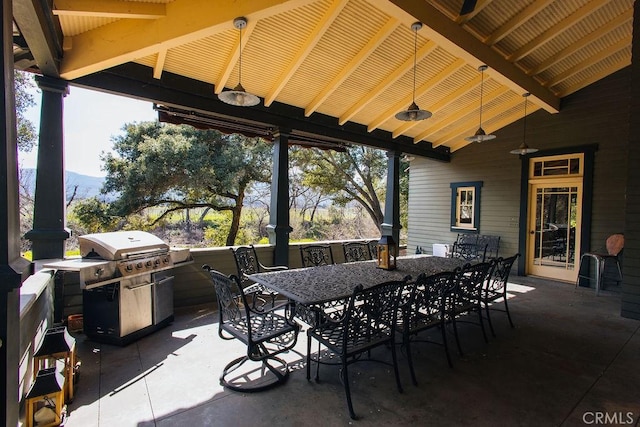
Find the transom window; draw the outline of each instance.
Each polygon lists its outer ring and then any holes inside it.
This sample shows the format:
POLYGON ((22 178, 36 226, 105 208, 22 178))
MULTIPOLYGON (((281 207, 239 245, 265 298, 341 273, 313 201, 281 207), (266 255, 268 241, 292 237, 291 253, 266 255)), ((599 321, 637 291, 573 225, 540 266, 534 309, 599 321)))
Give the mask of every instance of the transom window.
POLYGON ((559 156, 552 156, 541 158, 535 158, 531 159, 531 174, 530 178, 556 177, 563 176, 583 176, 583 154, 575 154, 559 156))
POLYGON ((470 231, 475 232, 479 229, 480 207, 480 189, 482 185, 481 181, 471 182, 454 183, 450 184, 452 191, 451 222, 451 231, 470 231))

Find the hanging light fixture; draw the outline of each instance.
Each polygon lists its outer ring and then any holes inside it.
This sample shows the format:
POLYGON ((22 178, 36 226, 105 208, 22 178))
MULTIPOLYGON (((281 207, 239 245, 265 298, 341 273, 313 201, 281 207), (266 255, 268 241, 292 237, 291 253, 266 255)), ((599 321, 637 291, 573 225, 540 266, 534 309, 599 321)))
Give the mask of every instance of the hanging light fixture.
POLYGON ((523 133, 523 140, 518 149, 510 151, 511 154, 524 155, 536 152, 539 150, 535 148, 530 148, 526 143, 526 128, 527 106, 527 98, 531 93, 524 93, 523 96, 525 100, 524 104, 523 133))
POLYGON ((482 121, 483 85, 483 81, 484 71, 489 67, 486 65, 481 65, 478 69, 481 73, 480 103, 480 125, 478 129, 473 136, 466 137, 465 140, 471 142, 481 142, 491 140, 495 138, 495 135, 487 134, 482 127, 482 121))
POLYGON ((238 85, 232 90, 221 92, 218 96, 220 100, 228 104, 238 106, 255 106, 261 101, 257 96, 247 92, 245 90, 241 83, 242 61, 242 31, 247 25, 247 19, 244 17, 239 17, 234 19, 233 23, 235 28, 239 30, 240 36, 239 52, 238 85))
POLYGON ((415 100, 416 72, 417 41, 417 33, 422 27, 422 22, 414 22, 411 27, 415 34, 414 41, 414 54, 413 77, 413 87, 412 102, 408 109, 398 112, 395 116, 396 119, 404 121, 417 121, 427 119, 431 117, 432 113, 426 110, 421 110, 416 103, 415 100))

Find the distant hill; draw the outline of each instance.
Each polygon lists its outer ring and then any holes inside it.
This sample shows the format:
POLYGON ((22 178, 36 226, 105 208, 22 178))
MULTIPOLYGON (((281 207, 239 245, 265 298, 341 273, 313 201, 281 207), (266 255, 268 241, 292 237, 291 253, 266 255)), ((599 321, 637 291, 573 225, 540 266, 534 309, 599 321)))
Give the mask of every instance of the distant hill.
MULTIPOLYGON (((65 173, 67 198, 71 197, 77 185, 75 199, 80 199, 89 198, 100 195, 100 190, 105 180, 105 177, 96 177, 79 174, 71 171, 66 171, 65 173)), ((20 169, 21 175, 25 178, 30 192, 33 196, 35 190, 36 170, 31 168, 20 169)))

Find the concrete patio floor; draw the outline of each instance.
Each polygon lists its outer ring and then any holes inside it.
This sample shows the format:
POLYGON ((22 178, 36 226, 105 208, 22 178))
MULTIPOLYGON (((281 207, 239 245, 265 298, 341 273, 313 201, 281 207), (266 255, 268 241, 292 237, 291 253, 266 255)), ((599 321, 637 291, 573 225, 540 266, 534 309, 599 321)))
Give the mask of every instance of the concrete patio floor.
MULTIPOLYGON (((515 328, 510 328, 503 312, 492 316, 497 335, 486 345, 477 325, 461 325, 464 356, 458 356, 452 335, 454 369, 448 368, 442 347, 425 344, 413 346, 419 385, 411 385, 405 354, 398 352, 404 393, 398 393, 391 368, 383 364, 357 363, 350 370, 354 408, 359 417, 356 421, 350 419, 337 367, 321 366, 321 382, 307 381, 305 370, 306 334, 302 331, 295 351, 284 355, 291 364, 292 371, 287 384, 265 392, 250 394, 227 391, 219 385, 218 377, 224 365, 244 352, 245 348, 236 341, 223 341, 217 335, 217 316, 211 305, 177 310, 173 325, 123 348, 89 341, 81 334, 76 335, 79 356, 82 362, 75 400, 68 405, 67 427, 108 426, 239 426, 374 425, 405 426, 422 425, 447 426, 565 426, 602 424, 639 425, 640 414, 640 322, 620 317, 620 298, 617 292, 605 291, 596 298, 593 289, 517 276, 511 279, 509 301, 515 328)), ((379 349, 380 357, 389 357, 388 349, 379 349)))

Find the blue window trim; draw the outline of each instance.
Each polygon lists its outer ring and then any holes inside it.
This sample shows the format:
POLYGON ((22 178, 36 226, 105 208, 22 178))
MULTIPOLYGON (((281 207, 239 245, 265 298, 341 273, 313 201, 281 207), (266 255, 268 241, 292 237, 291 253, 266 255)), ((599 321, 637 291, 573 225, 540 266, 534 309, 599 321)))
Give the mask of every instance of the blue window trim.
POLYGON ((450 231, 454 231, 460 233, 464 233, 475 234, 479 233, 480 225, 481 188, 483 185, 483 181, 469 181, 467 182, 458 182, 450 184, 451 190, 451 212, 450 231), (456 226, 457 197, 458 187, 474 187, 475 194, 474 205, 474 228, 467 228, 456 226))

